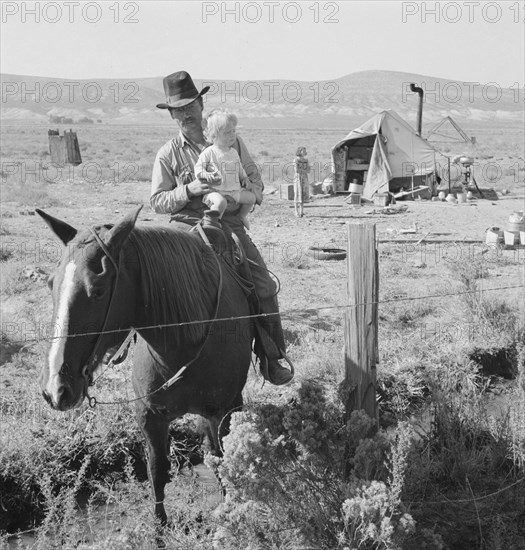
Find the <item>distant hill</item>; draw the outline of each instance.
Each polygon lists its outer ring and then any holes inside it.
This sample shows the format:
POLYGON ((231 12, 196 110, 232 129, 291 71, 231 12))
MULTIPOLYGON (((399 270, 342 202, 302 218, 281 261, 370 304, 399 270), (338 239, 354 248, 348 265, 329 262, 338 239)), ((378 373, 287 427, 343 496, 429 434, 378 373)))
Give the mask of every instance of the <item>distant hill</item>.
MULTIPOLYGON (((236 112, 242 125, 253 127, 330 127, 353 128, 383 109, 394 109, 414 126, 417 110, 417 94, 410 93, 408 85, 412 82, 426 90, 423 115, 424 129, 446 116, 451 116, 460 124, 468 128, 485 127, 492 125, 516 128, 523 125, 523 90, 471 84, 416 74, 388 71, 363 71, 328 81, 292 81, 288 80, 238 81, 196 80, 197 89, 209 84, 211 88, 205 98, 205 108, 225 106, 236 112)), ((1 121, 54 122, 133 124, 167 124, 172 123, 167 113, 156 108, 156 104, 164 101, 162 78, 110 79, 73 80, 69 79, 1 74, 2 88, 1 121)))

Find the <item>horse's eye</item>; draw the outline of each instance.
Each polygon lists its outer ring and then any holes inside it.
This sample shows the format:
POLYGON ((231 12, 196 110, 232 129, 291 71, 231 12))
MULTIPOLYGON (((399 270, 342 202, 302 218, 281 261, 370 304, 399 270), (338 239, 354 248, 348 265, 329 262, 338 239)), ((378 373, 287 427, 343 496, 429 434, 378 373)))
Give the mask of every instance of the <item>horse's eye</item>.
POLYGON ((106 289, 102 287, 96 286, 92 286, 94 287, 89 288, 87 292, 89 298, 96 300, 102 298, 106 293, 106 289))

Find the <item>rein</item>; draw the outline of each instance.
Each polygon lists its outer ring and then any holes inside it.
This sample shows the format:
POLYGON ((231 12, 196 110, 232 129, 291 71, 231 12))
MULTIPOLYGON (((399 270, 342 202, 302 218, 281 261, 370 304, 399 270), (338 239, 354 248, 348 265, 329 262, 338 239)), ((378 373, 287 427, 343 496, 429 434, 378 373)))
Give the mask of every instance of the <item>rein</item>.
MULTIPOLYGON (((98 404, 104 405, 117 404, 125 404, 138 401, 157 393, 162 390, 167 390, 176 382, 181 379, 184 373, 199 357, 208 340, 213 323, 210 323, 203 341, 199 347, 195 356, 178 370, 172 377, 156 389, 141 396, 132 399, 107 402, 98 401, 95 397, 89 395, 86 390, 86 395, 88 399, 89 406, 93 408, 98 404)), ((95 358, 95 355, 107 323, 120 272, 118 266, 107 247, 93 228, 89 228, 97 241, 114 266, 117 274, 114 285, 103 326, 91 355, 82 372, 88 386, 91 386, 92 374, 88 371, 89 365, 95 358)), ((215 321, 218 316, 223 284, 223 273, 221 264, 213 248, 200 224, 197 224, 196 228, 204 242, 213 251, 213 255, 219 269, 219 284, 218 284, 216 305, 213 317, 210 321, 215 321)), ((130 333, 115 355, 119 355, 125 346, 129 344, 136 329, 131 329, 130 333)))

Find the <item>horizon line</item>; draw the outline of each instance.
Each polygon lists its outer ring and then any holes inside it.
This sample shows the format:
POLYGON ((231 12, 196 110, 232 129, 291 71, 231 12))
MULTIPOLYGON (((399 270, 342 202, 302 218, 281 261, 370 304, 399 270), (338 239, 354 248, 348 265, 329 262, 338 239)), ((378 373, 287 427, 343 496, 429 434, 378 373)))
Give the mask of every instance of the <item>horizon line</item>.
MULTIPOLYGON (((348 77, 365 73, 390 73, 411 75, 419 77, 441 80, 452 82, 474 82, 469 80, 461 80, 404 71, 385 69, 371 69, 352 72, 335 78, 327 79, 308 80, 304 79, 278 78, 239 79, 227 78, 203 78, 194 76, 193 79, 199 81, 208 81, 212 82, 217 81, 248 82, 273 81, 305 82, 303 83, 337 81, 348 77)), ((23 77, 65 80, 85 80, 87 81, 92 80, 101 81, 106 80, 110 81, 123 80, 131 81, 136 80, 157 79, 161 81, 165 76, 116 77, 89 77, 77 78, 65 76, 54 76, 30 74, 24 74, 2 71, 0 71, 0 77, 9 76, 23 78, 23 77)), ((521 86, 523 85, 517 80, 501 88, 509 88, 517 83, 521 86)), ((484 85, 489 84, 479 82, 478 85, 484 85)))

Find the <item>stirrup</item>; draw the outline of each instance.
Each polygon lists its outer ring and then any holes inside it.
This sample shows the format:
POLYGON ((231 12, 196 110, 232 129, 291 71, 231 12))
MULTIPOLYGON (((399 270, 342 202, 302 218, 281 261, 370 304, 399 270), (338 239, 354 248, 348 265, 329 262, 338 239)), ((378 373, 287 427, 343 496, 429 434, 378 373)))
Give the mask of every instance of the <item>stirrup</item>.
POLYGON ((288 364, 290 368, 290 371, 292 375, 292 378, 295 374, 295 369, 293 364, 288 356, 284 351, 280 349, 279 351, 280 351, 282 357, 281 358, 285 360, 288 364))

